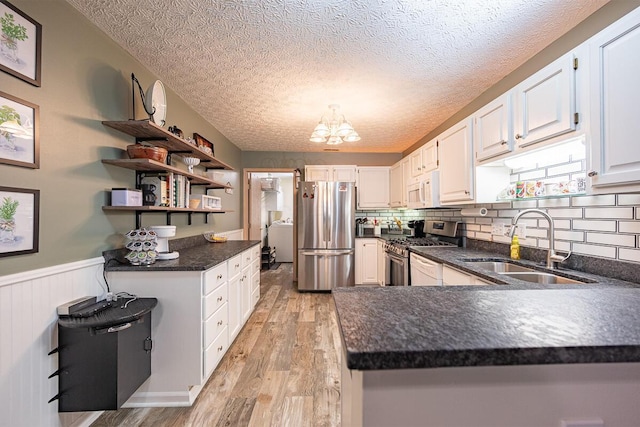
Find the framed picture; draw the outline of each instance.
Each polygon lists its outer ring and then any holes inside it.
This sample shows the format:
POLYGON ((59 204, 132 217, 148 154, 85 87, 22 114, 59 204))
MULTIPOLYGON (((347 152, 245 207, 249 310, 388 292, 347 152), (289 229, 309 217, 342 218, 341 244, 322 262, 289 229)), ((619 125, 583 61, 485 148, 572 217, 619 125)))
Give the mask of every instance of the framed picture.
POLYGON ((203 151, 211 155, 212 156, 214 156, 214 145, 206 139, 200 135, 196 133, 193 134, 193 138, 195 141, 197 146, 203 151))
POLYGON ((0 187, 0 257, 36 253, 38 252, 39 236, 39 202, 40 190, 0 187))
POLYGON ((39 168, 39 106, 12 96, 0 91, 0 163, 31 168, 39 168))
POLYGON ((42 29, 41 25, 5 0, 0 0, 0 70, 19 78, 35 86, 41 86, 41 61, 42 29))

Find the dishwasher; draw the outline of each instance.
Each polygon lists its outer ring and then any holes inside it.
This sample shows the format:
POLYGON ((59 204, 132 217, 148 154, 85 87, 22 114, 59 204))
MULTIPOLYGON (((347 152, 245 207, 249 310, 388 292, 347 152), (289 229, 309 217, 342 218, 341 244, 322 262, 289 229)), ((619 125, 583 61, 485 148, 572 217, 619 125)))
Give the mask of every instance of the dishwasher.
POLYGON ((443 274, 443 269, 442 264, 435 262, 414 253, 410 253, 410 264, 411 286, 442 286, 443 282, 442 278, 443 274))

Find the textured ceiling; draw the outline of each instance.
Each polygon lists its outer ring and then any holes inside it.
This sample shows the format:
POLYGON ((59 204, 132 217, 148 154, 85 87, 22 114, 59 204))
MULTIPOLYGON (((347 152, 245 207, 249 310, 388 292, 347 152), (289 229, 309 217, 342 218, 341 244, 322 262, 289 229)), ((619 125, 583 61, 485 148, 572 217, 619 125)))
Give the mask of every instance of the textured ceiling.
POLYGON ((607 2, 602 0, 257 0, 66 0, 143 64, 239 148, 251 151, 322 151, 327 145, 308 142, 311 132, 329 104, 336 102, 361 136, 361 141, 337 146, 343 152, 401 152, 416 142, 483 92, 607 2))

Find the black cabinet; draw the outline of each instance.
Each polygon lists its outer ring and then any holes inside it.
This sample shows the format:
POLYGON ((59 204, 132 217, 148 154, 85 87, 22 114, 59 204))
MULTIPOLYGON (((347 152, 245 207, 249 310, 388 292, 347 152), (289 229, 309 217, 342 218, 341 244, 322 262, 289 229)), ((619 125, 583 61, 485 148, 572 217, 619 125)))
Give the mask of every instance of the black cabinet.
MULTIPOLYGON (((106 326, 93 322, 95 326, 83 327, 79 324, 83 319, 74 323, 59 321, 58 327, 59 341, 59 392, 58 412, 67 412, 109 410, 119 409, 123 404, 151 374, 151 308, 145 313, 123 319, 115 325, 113 316, 106 326)), ((118 316, 121 305, 108 310, 118 316)))

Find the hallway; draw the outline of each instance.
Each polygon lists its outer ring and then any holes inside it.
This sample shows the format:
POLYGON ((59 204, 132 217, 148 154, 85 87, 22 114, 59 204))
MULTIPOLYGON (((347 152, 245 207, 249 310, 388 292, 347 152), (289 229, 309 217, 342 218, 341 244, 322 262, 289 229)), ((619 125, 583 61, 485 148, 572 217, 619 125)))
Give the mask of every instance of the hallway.
POLYGON ((278 268, 261 272, 261 298, 254 312, 212 375, 192 407, 184 408, 147 408, 106 411, 91 427, 120 426, 292 426, 340 426, 340 369, 341 345, 332 298, 330 293, 299 293, 292 281, 292 263, 282 263, 278 268))

